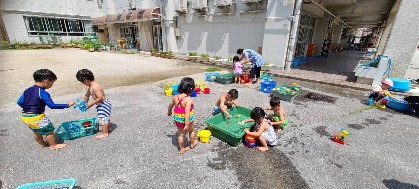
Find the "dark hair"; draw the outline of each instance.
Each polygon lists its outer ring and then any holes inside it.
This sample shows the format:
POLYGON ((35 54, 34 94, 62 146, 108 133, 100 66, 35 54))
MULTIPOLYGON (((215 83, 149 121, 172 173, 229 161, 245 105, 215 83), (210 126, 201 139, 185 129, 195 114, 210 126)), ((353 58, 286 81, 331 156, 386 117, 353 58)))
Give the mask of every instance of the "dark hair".
POLYGON ((231 89, 228 93, 233 100, 238 98, 238 91, 235 89, 231 89))
POLYGON ((255 120, 255 121, 262 117, 265 117, 266 115, 266 114, 263 109, 259 107, 255 107, 252 111, 250 115, 251 119, 255 120))
POLYGON ((92 72, 90 70, 86 69, 82 69, 77 72, 76 77, 78 81, 83 82, 86 80, 90 81, 94 81, 94 76, 92 72))
POLYGON ((241 55, 242 53, 243 55, 243 50, 245 49, 241 49, 241 48, 237 50, 237 54, 241 55))
POLYGON ((280 105, 280 98, 278 97, 272 97, 270 100, 270 105, 271 107, 275 107, 280 105))
POLYGON ((178 87, 177 91, 180 93, 191 94, 195 88, 195 84, 193 79, 189 77, 186 77, 182 79, 178 87))
POLYGON ((51 70, 47 69, 40 69, 38 70, 33 73, 33 77, 36 82, 41 82, 45 80, 53 81, 57 80, 57 77, 51 70))
POLYGON ((237 62, 240 61, 239 55, 238 57, 237 55, 233 57, 233 62, 237 62))

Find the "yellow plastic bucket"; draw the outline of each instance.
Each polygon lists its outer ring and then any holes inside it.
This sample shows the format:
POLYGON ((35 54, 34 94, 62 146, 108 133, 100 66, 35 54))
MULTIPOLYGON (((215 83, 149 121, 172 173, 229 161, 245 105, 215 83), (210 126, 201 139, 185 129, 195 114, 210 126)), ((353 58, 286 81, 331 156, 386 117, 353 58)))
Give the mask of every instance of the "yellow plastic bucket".
POLYGON ((210 140, 211 132, 208 130, 200 130, 197 135, 202 143, 206 143, 210 140))
POLYGON ((168 96, 172 96, 173 89, 169 88, 170 89, 165 90, 165 95, 168 96))

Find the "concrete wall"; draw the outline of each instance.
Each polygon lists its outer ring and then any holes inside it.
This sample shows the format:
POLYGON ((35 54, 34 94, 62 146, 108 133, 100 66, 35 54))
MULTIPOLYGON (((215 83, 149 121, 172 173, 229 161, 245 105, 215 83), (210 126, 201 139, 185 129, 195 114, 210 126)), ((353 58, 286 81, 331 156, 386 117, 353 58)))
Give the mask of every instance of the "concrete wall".
POLYGON ((419 3, 415 0, 401 0, 398 11, 392 24, 390 34, 387 40, 386 44, 384 48, 383 55, 388 55, 392 60, 393 66, 391 69, 391 77, 403 77, 405 74, 414 53, 419 39, 419 25, 417 22, 417 10, 419 10, 419 3))
POLYGON ((389 37, 393 23, 396 17, 397 12, 400 4, 400 0, 398 0, 393 6, 390 12, 386 21, 386 24, 382 33, 377 51, 377 54, 382 54, 386 45, 388 37, 389 37))
POLYGON ((324 17, 320 18, 318 18, 316 25, 313 39, 313 43, 317 45, 317 47, 315 51, 315 54, 318 55, 321 53, 323 41, 326 37, 327 33, 327 28, 330 17, 330 15, 326 14, 324 17))
MULTIPOLYGON (((123 11, 128 11, 129 7, 129 3, 128 0, 103 0, 103 5, 102 10, 103 8, 103 14, 106 15, 121 13, 125 12, 123 11)), ((143 9, 145 9, 155 7, 161 7, 161 0, 136 0, 132 1, 135 2, 136 8, 143 9)))
POLYGON ((332 43, 335 44, 341 44, 341 37, 344 25, 343 27, 343 24, 338 24, 340 25, 335 25, 333 29, 334 29, 333 32, 332 43))
POLYGON ((67 15, 77 15, 95 17, 102 15, 104 13, 98 7, 97 1, 75 0, 0 0, 0 10, 5 11, 19 11, 32 12, 53 13, 67 15))
MULTIPOLYGON (((256 50, 264 45, 263 41, 266 17, 266 12, 254 13, 239 13, 242 11, 251 10, 255 8, 261 9, 265 9, 265 5, 258 5, 248 6, 240 1, 235 1, 236 10, 234 14, 228 15, 215 15, 223 11, 214 7, 214 1, 209 1, 208 5, 210 9, 209 16, 198 16, 190 7, 189 11, 192 13, 188 15, 181 15, 177 17, 177 26, 180 31, 180 36, 176 42, 178 48, 174 49, 169 49, 175 52, 184 53, 190 52, 207 53, 211 56, 217 55, 226 58, 235 55, 238 48, 250 48, 256 50)), ((173 48, 173 45, 169 47, 173 48)))

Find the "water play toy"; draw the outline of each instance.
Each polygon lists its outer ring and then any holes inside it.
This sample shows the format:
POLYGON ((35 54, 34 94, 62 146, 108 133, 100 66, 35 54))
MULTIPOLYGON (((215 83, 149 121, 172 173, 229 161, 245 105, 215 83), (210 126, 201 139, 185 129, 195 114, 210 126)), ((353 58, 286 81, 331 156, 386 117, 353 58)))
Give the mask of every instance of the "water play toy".
POLYGON ((334 136, 333 141, 340 144, 344 144, 345 143, 344 138, 345 140, 345 137, 353 135, 350 132, 345 129, 342 128, 340 131, 342 131, 338 134, 334 134, 334 136))
POLYGON ((248 147, 254 147, 258 144, 256 144, 256 140, 252 135, 246 134, 245 137, 245 145, 248 147))
POLYGON ((79 99, 77 99, 74 105, 74 109, 79 108, 81 112, 86 112, 87 110, 87 104, 84 100, 80 102, 79 99))
POLYGON ((199 138, 202 143, 206 143, 209 142, 211 134, 212 133, 208 130, 202 130, 198 131, 198 132, 196 136, 199 137, 199 138))
POLYGON ((204 90, 204 94, 210 94, 210 88, 205 88, 204 90))
POLYGON ((70 178, 71 179, 54 180, 41 182, 33 183, 27 183, 17 187, 16 189, 24 189, 41 188, 60 188, 64 189, 65 188, 72 189, 76 183, 76 179, 70 178))

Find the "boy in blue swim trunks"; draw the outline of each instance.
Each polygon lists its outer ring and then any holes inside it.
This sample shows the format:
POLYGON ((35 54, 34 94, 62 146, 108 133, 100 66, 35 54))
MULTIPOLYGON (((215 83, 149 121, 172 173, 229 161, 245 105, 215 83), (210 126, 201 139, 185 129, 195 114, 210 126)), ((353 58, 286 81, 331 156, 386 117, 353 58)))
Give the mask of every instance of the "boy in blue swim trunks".
POLYGON ((97 116, 99 126, 102 126, 102 134, 95 137, 98 139, 107 138, 109 134, 110 121, 110 117, 112 106, 111 102, 106 98, 105 94, 103 89, 99 83, 95 81, 93 73, 87 69, 82 69, 77 72, 76 77, 78 81, 89 87, 85 95, 84 100, 87 104, 86 108, 88 109, 96 104, 97 116), (91 95, 94 101, 88 102, 91 95))
POLYGON ((67 146, 67 144, 57 144, 55 140, 54 131, 54 127, 50 120, 45 116, 45 105, 52 109, 63 109, 71 107, 75 103, 71 101, 67 104, 55 104, 46 90, 52 87, 54 83, 57 79, 57 76, 51 71, 47 69, 41 69, 34 72, 33 77, 35 81, 35 85, 26 89, 20 97, 16 103, 22 108, 21 120, 34 132, 33 135, 35 139, 38 143, 41 148, 43 148, 49 145, 51 150, 55 150, 63 148, 67 146), (46 135, 47 142, 43 140, 43 135, 46 135))
POLYGON ((225 114, 227 119, 231 118, 230 117, 229 112, 228 114, 227 109, 231 108, 233 104, 234 105, 237 107, 238 107, 237 103, 233 100, 236 100, 238 97, 238 91, 235 89, 231 89, 229 92, 224 94, 219 98, 214 106, 214 111, 213 115, 217 114, 221 112, 225 114))

